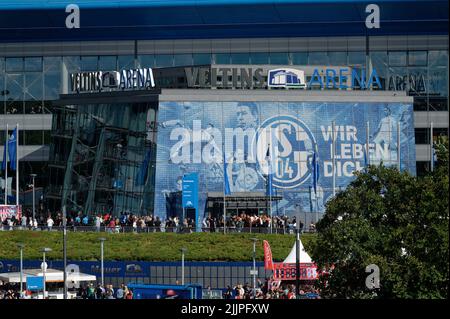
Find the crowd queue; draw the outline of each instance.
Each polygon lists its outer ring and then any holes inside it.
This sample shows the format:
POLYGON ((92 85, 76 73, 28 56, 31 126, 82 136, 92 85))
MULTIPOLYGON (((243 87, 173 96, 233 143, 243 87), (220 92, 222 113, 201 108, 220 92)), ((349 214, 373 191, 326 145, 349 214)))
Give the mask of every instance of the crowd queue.
MULTIPOLYGON (((108 213, 94 216, 83 215, 82 211, 67 216, 67 228, 74 230, 105 230, 111 232, 119 232, 129 230, 136 232, 152 231, 153 232, 194 232, 196 227, 195 222, 192 218, 169 217, 163 220, 158 216, 154 217, 153 215, 141 216, 126 212, 121 212, 119 217, 108 213)), ((201 226, 202 230, 212 232, 220 231, 224 226, 230 231, 234 231, 239 232, 244 230, 258 232, 271 228, 278 232, 292 232, 297 226, 297 222, 296 217, 284 216, 273 216, 272 218, 266 214, 258 215, 243 212, 239 214, 228 216, 225 224, 223 216, 219 217, 208 216, 203 218, 201 226)), ((30 211, 27 210, 21 217, 2 218, 0 228, 1 230, 18 228, 23 229, 46 229, 51 230, 55 228, 59 228, 63 226, 63 217, 61 211, 54 214, 48 213, 45 219, 43 214, 39 214, 39 220, 33 217, 30 211)), ((315 226, 312 222, 307 229, 300 219, 300 229, 304 231, 315 232, 315 226)))

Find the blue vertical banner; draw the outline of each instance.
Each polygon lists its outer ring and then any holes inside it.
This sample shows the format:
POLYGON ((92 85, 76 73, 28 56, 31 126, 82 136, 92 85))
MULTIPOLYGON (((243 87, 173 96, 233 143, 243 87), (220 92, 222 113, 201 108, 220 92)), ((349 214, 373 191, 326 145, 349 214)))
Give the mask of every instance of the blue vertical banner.
POLYGON ((15 171, 16 169, 17 148, 16 142, 17 136, 17 127, 12 133, 8 141, 8 152, 9 158, 11 163, 10 164, 11 169, 15 171))
POLYGON ((182 181, 182 207, 185 212, 188 209, 195 209, 195 218, 196 228, 197 232, 201 227, 201 224, 199 220, 198 203, 198 190, 199 192, 198 183, 198 173, 189 173, 191 174, 184 175, 182 181))

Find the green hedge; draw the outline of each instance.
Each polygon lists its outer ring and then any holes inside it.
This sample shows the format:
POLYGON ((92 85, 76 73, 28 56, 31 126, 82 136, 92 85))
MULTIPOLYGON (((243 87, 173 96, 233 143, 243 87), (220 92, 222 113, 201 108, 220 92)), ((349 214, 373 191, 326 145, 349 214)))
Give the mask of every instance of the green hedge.
MULTIPOLYGON (((289 253, 295 241, 294 235, 240 234, 202 233, 183 234, 167 233, 133 233, 117 234, 68 232, 67 243, 67 251, 68 259, 75 260, 98 260, 100 253, 99 237, 105 237, 104 252, 106 260, 166 261, 180 261, 180 248, 185 246, 188 250, 185 259, 191 261, 252 261, 252 237, 260 240, 257 244, 257 260, 263 261, 263 249, 262 240, 268 240, 272 250, 274 261, 282 261, 289 253)), ((34 231, 0 231, 0 259, 19 259, 19 250, 15 244, 24 242, 24 259, 33 260, 42 258, 41 248, 50 247, 53 251, 47 254, 49 259, 56 260, 62 260, 62 232, 34 231)), ((307 251, 311 241, 316 237, 312 234, 302 235, 302 241, 307 251)))

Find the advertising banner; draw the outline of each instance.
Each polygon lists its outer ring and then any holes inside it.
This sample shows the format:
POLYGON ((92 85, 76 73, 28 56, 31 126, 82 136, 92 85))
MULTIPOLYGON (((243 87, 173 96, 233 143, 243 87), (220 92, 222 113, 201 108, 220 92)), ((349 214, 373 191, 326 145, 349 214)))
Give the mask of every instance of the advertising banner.
POLYGON ((0 219, 3 221, 14 216, 17 219, 21 218, 22 207, 20 204, 19 206, 13 205, 0 205, 0 219))
POLYGON ((368 163, 376 165, 397 166, 415 175, 415 151, 413 109, 411 103, 361 102, 355 103, 343 102, 174 102, 160 102, 159 108, 155 187, 155 214, 163 218, 167 216, 166 208, 174 193, 182 190, 182 177, 193 172, 198 174, 199 213, 201 219, 205 211, 208 192, 224 192, 225 185, 229 185, 231 194, 238 192, 265 192, 268 173, 273 171, 272 182, 275 194, 283 199, 272 204, 273 215, 294 215, 297 211, 296 203, 300 206, 307 224, 324 212, 325 204, 333 194, 332 153, 335 148, 335 178, 336 192, 344 189, 354 178, 354 172, 363 169, 368 163), (266 154, 270 154, 271 162, 269 166, 266 154), (224 166, 228 171, 224 175, 224 166), (335 125, 332 133, 333 121, 335 125))

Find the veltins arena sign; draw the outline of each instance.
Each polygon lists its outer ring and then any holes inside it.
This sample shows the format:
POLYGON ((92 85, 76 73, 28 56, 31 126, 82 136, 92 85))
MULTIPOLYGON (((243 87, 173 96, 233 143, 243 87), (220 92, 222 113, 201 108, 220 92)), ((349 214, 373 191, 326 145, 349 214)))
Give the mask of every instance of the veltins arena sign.
POLYGON ((303 211, 323 211, 325 203, 332 193, 332 121, 335 121, 336 157, 336 188, 346 187, 354 177, 353 173, 365 167, 366 123, 369 122, 369 160, 373 164, 397 165, 399 147, 401 168, 415 175, 415 152, 412 104, 374 102, 366 103, 284 102, 161 102, 159 106, 155 186, 155 214, 164 217, 176 204, 176 193, 181 190, 183 176, 194 172, 199 174, 199 213, 202 218, 208 192, 224 192, 224 157, 227 162, 227 174, 231 192, 265 192, 267 173, 273 172, 273 184, 283 199, 272 208, 280 213, 290 214, 296 211, 296 204, 301 204, 303 211), (320 174, 316 193, 310 191, 312 184, 312 164, 314 152, 318 161, 320 174), (399 121, 401 130, 398 137, 397 125, 399 121))

